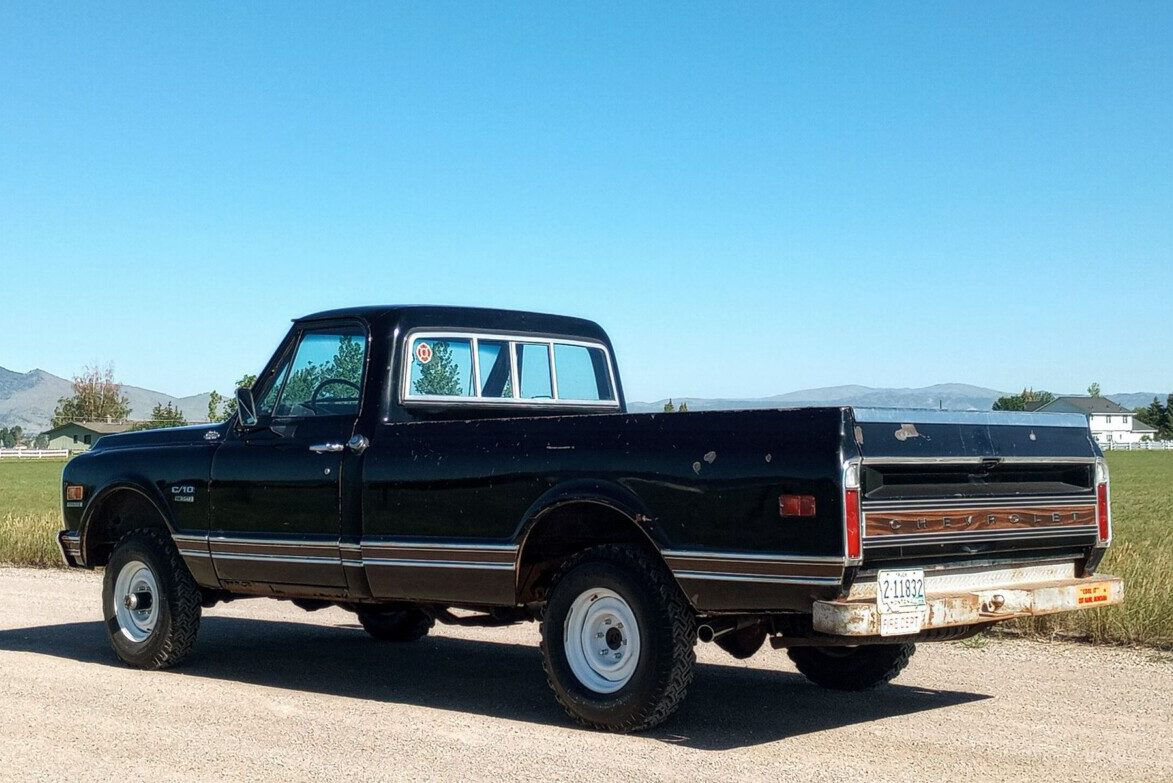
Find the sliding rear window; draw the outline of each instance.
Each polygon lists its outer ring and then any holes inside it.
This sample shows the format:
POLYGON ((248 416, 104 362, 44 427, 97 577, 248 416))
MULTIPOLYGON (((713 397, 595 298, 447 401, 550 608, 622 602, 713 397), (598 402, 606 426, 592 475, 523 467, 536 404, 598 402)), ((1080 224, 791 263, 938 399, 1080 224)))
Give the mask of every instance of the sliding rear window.
POLYGON ((543 404, 588 405, 618 407, 610 355, 603 345, 582 341, 526 336, 467 334, 456 332, 417 332, 409 336, 406 355, 410 364, 403 390, 404 401, 490 402, 500 404, 543 404))

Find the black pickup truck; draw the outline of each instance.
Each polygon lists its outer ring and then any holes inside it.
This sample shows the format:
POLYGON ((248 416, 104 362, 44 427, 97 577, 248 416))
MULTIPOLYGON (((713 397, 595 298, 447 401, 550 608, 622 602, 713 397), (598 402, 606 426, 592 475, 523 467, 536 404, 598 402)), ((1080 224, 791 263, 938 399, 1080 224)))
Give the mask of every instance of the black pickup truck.
POLYGON ((1124 597, 1120 579, 1094 574, 1111 537, 1108 475, 1082 416, 818 408, 629 415, 608 336, 592 321, 489 309, 386 306, 329 311, 298 319, 252 388, 237 391, 238 413, 222 424, 109 435, 64 468, 61 549, 71 567, 104 568, 103 611, 112 648, 129 665, 155 669, 178 664, 195 642, 202 608, 247 595, 287 599, 308 610, 334 605, 354 612, 371 637, 396 643, 420 639, 438 622, 476 626, 539 620, 546 673, 558 700, 573 717, 590 726, 628 731, 654 726, 677 709, 693 676, 697 639, 744 659, 769 642, 819 686, 857 691, 890 680, 906 665, 916 642, 962 639, 1005 619, 1114 604, 1124 597))

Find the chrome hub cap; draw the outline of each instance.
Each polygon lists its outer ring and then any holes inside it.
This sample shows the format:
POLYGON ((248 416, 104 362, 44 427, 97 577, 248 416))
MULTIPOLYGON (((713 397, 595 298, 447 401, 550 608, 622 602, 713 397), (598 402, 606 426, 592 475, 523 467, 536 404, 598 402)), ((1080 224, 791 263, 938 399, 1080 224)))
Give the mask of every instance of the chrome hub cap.
POLYGON ((616 692, 629 682, 639 661, 640 649, 640 636, 634 613, 626 601, 612 590, 597 588, 582 592, 573 603, 564 623, 564 649, 569 666, 579 682, 592 691, 603 694, 616 692))
POLYGON ((155 576, 149 567, 141 561, 132 561, 123 566, 116 579, 113 598, 115 614, 121 633, 132 642, 140 643, 148 639, 154 628, 158 617, 158 608, 156 598, 158 594, 158 586, 155 576))

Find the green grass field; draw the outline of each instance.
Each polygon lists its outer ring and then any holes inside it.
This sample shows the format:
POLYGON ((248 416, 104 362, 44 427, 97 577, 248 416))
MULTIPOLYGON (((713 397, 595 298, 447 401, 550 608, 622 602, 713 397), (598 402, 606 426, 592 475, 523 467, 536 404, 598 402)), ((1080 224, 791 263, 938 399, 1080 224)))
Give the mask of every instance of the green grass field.
MULTIPOLYGON (((1108 457, 1112 479, 1115 542, 1100 570, 1126 579, 1126 601, 1124 606, 1067 614, 1020 623, 1018 628, 1047 636, 1073 636, 1093 641, 1173 648, 1173 452, 1109 452, 1108 457)), ((59 482, 63 461, 0 461, 0 564, 58 566, 62 563, 53 537, 60 526, 59 482)))
POLYGON ((62 560, 54 535, 62 526, 60 492, 60 479, 65 460, 21 460, 8 459, 0 461, 0 563, 40 566, 63 566, 62 560))

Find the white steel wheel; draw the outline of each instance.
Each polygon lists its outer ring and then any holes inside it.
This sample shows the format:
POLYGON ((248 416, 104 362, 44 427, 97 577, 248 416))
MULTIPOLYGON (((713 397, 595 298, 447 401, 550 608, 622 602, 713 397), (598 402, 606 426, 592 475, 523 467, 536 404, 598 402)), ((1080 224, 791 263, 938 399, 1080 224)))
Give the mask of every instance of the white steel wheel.
POLYGON ((133 560, 123 565, 116 578, 112 597, 114 612, 121 634, 132 642, 141 643, 147 640, 155 628, 159 613, 159 588, 155 574, 146 564, 138 560, 133 560))
POLYGON ((624 598, 612 590, 601 588, 592 588, 583 592, 573 601, 564 623, 563 644, 567 661, 573 674, 583 686, 597 693, 608 694, 618 691, 630 681, 639 662, 640 652, 640 633, 634 612, 624 598))

